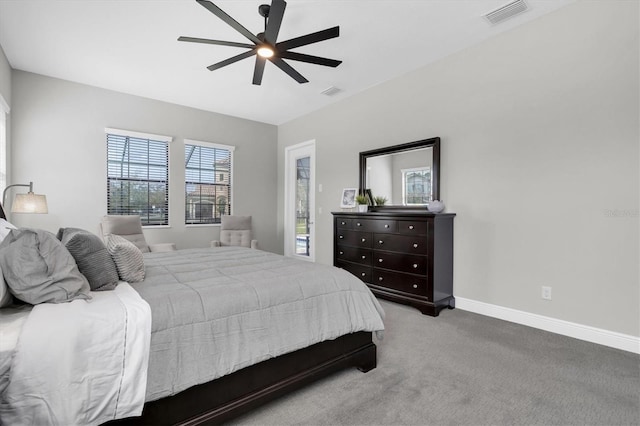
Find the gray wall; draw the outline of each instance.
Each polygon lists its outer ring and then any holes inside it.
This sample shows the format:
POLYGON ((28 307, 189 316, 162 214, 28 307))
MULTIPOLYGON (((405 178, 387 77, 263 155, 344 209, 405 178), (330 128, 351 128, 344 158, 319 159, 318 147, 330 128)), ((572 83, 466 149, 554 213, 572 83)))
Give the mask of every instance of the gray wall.
MULTIPOLYGON (((323 185, 323 192, 316 192, 316 207, 324 212, 316 215, 317 262, 332 264, 332 211, 338 210, 341 189, 358 185, 358 152, 438 136, 442 138, 441 197, 450 212, 456 212, 454 290, 456 296, 639 337, 639 122, 639 2, 578 2, 393 81, 375 87, 332 106, 278 127, 279 195, 278 209, 282 213, 284 147, 312 139, 316 139, 316 182, 323 185), (542 285, 553 287, 553 301, 541 300, 542 285)), ((284 225, 279 219, 279 239, 284 225)))
POLYGON ((13 215, 11 221, 21 226, 30 226, 55 231, 60 227, 79 227, 98 233, 98 223, 106 211, 106 150, 105 127, 136 131, 175 137, 170 146, 170 228, 145 230, 148 242, 176 242, 179 248, 204 247, 219 236, 219 226, 184 227, 184 138, 220 143, 235 146, 233 200, 234 214, 253 215, 254 234, 263 249, 282 253, 282 247, 276 236, 277 130, 274 126, 138 97, 20 71, 13 70, 12 100, 12 147, 13 182, 34 182, 34 192, 47 194, 49 209, 48 215, 13 215))
POLYGON ((0 94, 9 105, 11 105, 11 74, 12 70, 10 65, 1 46, 0 47, 0 94))
MULTIPOLYGON (((11 107, 11 85, 12 69, 1 46, 0 47, 0 95, 4 101, 11 107)), ((10 115, 8 115, 6 121, 6 142, 7 140, 6 149, 6 184, 12 184, 11 173, 12 168, 11 161, 9 161, 11 154, 11 122, 10 115)), ((4 191, 5 186, 1 186, 0 191, 4 191)))

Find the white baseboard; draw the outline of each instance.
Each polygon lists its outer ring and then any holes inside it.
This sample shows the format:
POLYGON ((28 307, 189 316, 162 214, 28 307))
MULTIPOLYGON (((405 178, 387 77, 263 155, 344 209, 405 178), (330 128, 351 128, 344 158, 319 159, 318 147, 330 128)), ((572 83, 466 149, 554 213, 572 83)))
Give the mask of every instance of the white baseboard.
POLYGON ((455 308, 520 324, 586 341, 611 347, 634 353, 640 354, 640 338, 633 336, 601 329, 517 310, 474 300, 462 298, 455 296, 455 308))

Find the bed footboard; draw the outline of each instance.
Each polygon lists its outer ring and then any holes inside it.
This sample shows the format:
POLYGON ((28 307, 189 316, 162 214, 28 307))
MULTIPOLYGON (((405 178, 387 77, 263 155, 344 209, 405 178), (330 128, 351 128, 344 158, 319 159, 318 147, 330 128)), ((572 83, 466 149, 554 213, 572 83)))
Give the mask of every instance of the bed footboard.
POLYGON ((193 387, 173 396, 146 403, 141 417, 125 419, 108 423, 112 425, 153 425, 176 424, 185 425, 216 424, 238 416, 265 403, 339 370, 354 366, 365 373, 376 367, 376 347, 372 340, 372 332, 359 332, 339 337, 334 340, 322 342, 300 350, 261 362, 210 382, 193 387))

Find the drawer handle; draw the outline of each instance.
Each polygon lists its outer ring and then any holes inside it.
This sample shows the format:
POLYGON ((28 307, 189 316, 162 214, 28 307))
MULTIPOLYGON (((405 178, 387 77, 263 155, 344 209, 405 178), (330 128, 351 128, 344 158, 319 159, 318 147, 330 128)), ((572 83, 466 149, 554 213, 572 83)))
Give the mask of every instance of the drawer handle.
POLYGON ((386 223, 384 227, 388 229, 390 226, 387 224, 386 223))
POLYGON ((362 259, 366 259, 366 256, 364 255, 361 256, 362 259))
POLYGON ((413 284, 413 288, 416 289, 418 288, 418 285, 417 284, 413 284))
POLYGON ((361 240, 362 242, 366 242, 366 238, 362 238, 361 240))
POLYGON ((413 268, 416 269, 418 268, 418 264, 413 264, 413 268))
POLYGON ((413 246, 414 248, 418 248, 418 244, 416 243, 414 243, 413 246))
POLYGON ((345 237, 343 235, 339 235, 339 238, 342 239, 345 237))
POLYGON ((413 225, 409 225, 408 228, 408 229, 413 230, 414 228, 414 226, 413 225))
POLYGON ((363 271, 361 274, 362 277, 365 277, 366 275, 365 271, 364 273, 363 271))
POLYGON ((378 278, 380 282, 383 281, 383 277, 380 277, 378 278))
POLYGON ((342 221, 341 224, 342 225, 346 225, 346 222, 342 221))
POLYGON ((361 227, 361 222, 360 224, 359 222, 355 225, 359 227, 360 225, 361 227))
POLYGON ((383 240, 379 240, 379 244, 381 245, 385 242, 383 240))
POLYGON ((340 251, 339 254, 342 255, 345 253, 342 251, 340 251))
POLYGON ((378 262, 381 263, 383 262, 383 259, 379 258, 381 259, 378 259, 378 262))

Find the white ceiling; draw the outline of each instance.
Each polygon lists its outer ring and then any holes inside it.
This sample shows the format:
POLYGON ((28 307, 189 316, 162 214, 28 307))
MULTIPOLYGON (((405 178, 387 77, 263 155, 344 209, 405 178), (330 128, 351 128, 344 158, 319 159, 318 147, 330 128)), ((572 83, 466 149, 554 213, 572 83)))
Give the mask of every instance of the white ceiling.
MULTIPOLYGON (((261 87, 251 84, 255 59, 249 58, 212 72, 205 67, 245 51, 233 47, 177 42, 180 35, 248 43, 246 39, 193 0, 0 0, 0 42, 12 68, 164 101, 277 125, 281 124, 411 71, 566 5, 574 0, 526 0, 530 10, 493 27, 481 16, 505 4, 508 0, 289 0, 278 39, 280 41, 339 25, 341 37, 294 49, 302 53, 342 60, 340 67, 332 68, 292 61, 287 61, 310 81, 300 85, 272 64, 267 63, 261 87), (332 86, 340 88, 341 92, 331 97, 319 93, 332 86)), ((257 6, 269 0, 214 0, 215 4, 252 32, 262 32, 264 23, 257 6)))

